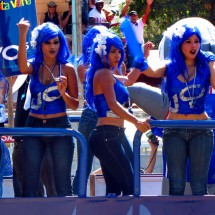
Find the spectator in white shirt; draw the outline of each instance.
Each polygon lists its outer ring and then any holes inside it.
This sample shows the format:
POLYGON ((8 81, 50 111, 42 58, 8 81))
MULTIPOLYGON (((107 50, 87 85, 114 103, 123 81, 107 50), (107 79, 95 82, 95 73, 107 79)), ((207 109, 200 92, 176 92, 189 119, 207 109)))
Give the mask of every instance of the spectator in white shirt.
POLYGON ((107 22, 105 14, 103 10, 102 10, 104 6, 104 0, 96 0, 95 3, 96 8, 92 9, 89 13, 89 25, 104 25, 108 27, 109 27, 109 23, 107 22))
MULTIPOLYGON (((152 4, 154 0, 147 0, 147 5, 145 11, 145 12, 141 18, 138 18, 138 15, 136 11, 130 11, 128 15, 129 15, 130 20, 136 36, 136 38, 138 42, 142 47, 143 49, 145 48, 147 53, 145 54, 147 55, 146 58, 149 54, 149 50, 155 45, 151 42, 146 42, 148 43, 144 44, 144 26, 146 23, 147 22, 151 7, 152 4), (144 47, 145 44, 148 47, 144 47)), ((127 70, 129 71, 132 66, 133 62, 133 58, 130 54, 128 49, 127 51, 128 55, 127 57, 128 59, 127 70)))

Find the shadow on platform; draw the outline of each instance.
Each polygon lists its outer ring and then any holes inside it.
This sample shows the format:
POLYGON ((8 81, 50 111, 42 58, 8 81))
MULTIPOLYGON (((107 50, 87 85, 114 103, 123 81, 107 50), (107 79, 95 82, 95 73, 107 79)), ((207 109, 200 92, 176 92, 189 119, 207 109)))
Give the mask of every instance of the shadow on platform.
POLYGON ((86 214, 93 215, 154 215, 215 215, 215 196, 178 196, 180 197, 172 196, 148 196, 132 197, 128 196, 126 197, 109 198, 103 197, 95 197, 79 198, 75 197, 49 198, 22 198, 4 199, 0 199, 0 206, 2 215, 49 215, 84 215, 86 214))

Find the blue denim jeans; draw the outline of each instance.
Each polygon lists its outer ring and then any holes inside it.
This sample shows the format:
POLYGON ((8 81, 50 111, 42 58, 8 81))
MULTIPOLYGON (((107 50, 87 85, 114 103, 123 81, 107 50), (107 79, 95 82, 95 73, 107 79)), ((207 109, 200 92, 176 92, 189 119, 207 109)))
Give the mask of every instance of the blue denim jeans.
POLYGON ((163 135, 163 145, 164 153, 166 157, 168 173, 167 175, 169 179, 169 195, 183 195, 185 187, 186 179, 186 167, 187 161, 189 158, 190 168, 190 183, 193 195, 203 195, 207 194, 207 186, 209 166, 212 152, 213 148, 213 130, 207 129, 185 129, 165 128, 163 135))
MULTIPOLYGON (((89 145, 89 137, 91 133, 96 126, 98 119, 97 113, 90 108, 88 107, 86 107, 83 111, 79 122, 78 131, 82 133, 86 140, 89 145)), ((133 167, 133 152, 127 138, 125 138, 122 143, 122 145, 133 167)), ((94 155, 89 146, 88 150, 88 154, 87 173, 87 177, 89 177, 90 173, 91 173, 93 160, 94 155)), ((75 176, 73 182, 73 194, 77 194, 78 192, 78 174, 80 170, 78 169, 80 168, 78 164, 75 176)), ((78 142, 77 146, 78 158, 78 162, 79 164, 80 154, 80 145, 78 142)))
POLYGON ((109 193, 114 193, 117 195, 133 195, 133 170, 132 165, 122 144, 127 139, 124 132, 124 128, 119 127, 110 125, 105 125, 103 126, 97 126, 92 132, 89 139, 89 144, 92 151, 99 160, 101 165, 102 170, 106 184, 106 196, 109 193))
MULTIPOLYGON (((82 133, 88 144, 88 141, 90 134, 92 131, 96 126, 98 118, 97 113, 90 108, 88 107, 86 107, 82 112, 81 118, 79 122, 78 129, 78 131, 82 133)), ((88 148, 88 153, 87 172, 87 178, 89 177, 92 167, 93 158, 94 156, 89 147, 88 148)), ((80 170, 80 168, 78 164, 75 176, 73 182, 73 194, 78 194, 78 174, 80 170)), ((78 142, 77 147, 78 162, 79 164, 80 154, 80 145, 78 142)))
MULTIPOLYGON (((71 180, 71 172, 73 156, 74 148, 73 138, 69 136, 58 136, 48 137, 40 136, 42 137, 32 136, 25 136, 23 142, 23 197, 36 197, 40 182, 41 167, 47 145, 49 145, 53 164, 54 172, 54 177, 57 196, 68 196, 72 195, 71 180)), ((60 117, 49 119, 44 120, 30 116, 26 120, 26 127, 43 128, 71 128, 70 122, 67 116, 60 117)))

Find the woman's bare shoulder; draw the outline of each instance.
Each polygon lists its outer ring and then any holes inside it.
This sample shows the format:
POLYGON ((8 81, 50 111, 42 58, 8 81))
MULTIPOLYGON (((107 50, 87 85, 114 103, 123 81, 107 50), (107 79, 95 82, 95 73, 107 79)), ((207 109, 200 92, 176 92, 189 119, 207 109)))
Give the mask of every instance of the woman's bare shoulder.
POLYGON ((62 73, 67 74, 71 73, 75 73, 75 69, 73 65, 74 64, 68 63, 67 64, 63 64, 61 65, 62 69, 62 73))
POLYGON ((97 70, 96 74, 100 76, 100 75, 104 76, 108 75, 109 76, 113 74, 111 70, 107 68, 103 68, 98 70, 97 70))
POLYGON ((102 68, 102 69, 97 70, 94 77, 95 79, 96 80, 104 83, 110 81, 112 78, 113 80, 113 75, 111 70, 106 68, 102 68))

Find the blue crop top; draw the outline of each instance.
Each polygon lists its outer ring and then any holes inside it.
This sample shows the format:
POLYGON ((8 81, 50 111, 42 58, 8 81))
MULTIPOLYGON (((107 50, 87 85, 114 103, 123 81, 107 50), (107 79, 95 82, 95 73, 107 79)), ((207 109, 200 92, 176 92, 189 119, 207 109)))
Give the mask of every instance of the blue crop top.
POLYGON ((209 67, 203 68, 201 65, 197 67, 196 76, 196 78, 189 81, 187 84, 180 81, 176 76, 172 74, 168 74, 168 65, 167 68, 167 74, 166 91, 167 91, 170 102, 170 112, 172 112, 182 114, 200 114, 204 112, 205 111, 204 102, 209 89, 210 83, 210 72, 209 67), (195 84, 194 82, 195 79, 195 84))
MULTIPOLYGON (((104 117, 118 117, 117 115, 112 112, 108 106, 108 105, 104 96, 104 94, 99 94, 94 96, 94 102, 97 112, 99 118, 104 117)), ((116 83, 114 85, 114 90, 116 95, 116 99, 119 103, 123 105, 124 104, 128 101, 129 95, 127 88, 117 79, 115 78, 116 79, 116 83)))
MULTIPOLYGON (((55 81, 51 84, 47 85, 42 84, 39 80, 39 72, 37 71, 35 72, 34 72, 31 78, 30 86, 31 98, 31 107, 30 111, 31 113, 40 114, 54 114, 64 112, 66 111, 66 105, 59 92, 58 89, 57 85, 55 81)), ((61 75, 61 66, 59 63, 59 75, 61 75)))

